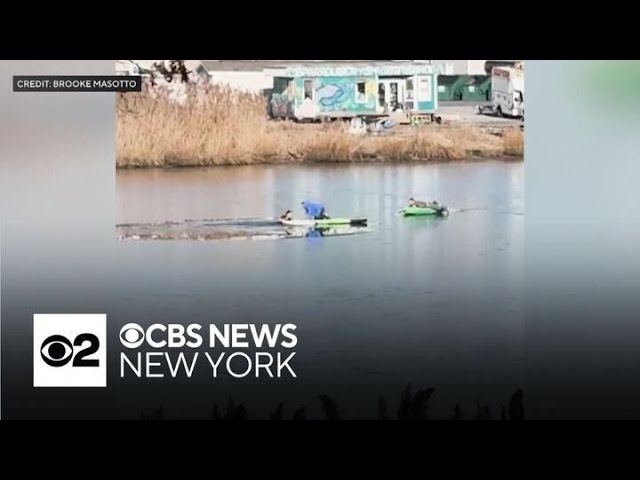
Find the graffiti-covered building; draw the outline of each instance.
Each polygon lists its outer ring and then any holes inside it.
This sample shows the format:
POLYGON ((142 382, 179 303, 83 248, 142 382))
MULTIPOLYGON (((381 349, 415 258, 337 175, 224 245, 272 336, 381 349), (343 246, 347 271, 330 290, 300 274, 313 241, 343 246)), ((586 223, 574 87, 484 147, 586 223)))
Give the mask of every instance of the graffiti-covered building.
POLYGON ((373 63, 305 65, 290 66, 269 72, 274 76, 273 91, 270 100, 270 115, 276 118, 288 118, 297 120, 335 118, 347 118, 389 115, 393 112, 403 111, 409 119, 414 116, 433 116, 438 108, 437 75, 438 69, 432 65, 426 64, 391 62, 387 63, 373 63))

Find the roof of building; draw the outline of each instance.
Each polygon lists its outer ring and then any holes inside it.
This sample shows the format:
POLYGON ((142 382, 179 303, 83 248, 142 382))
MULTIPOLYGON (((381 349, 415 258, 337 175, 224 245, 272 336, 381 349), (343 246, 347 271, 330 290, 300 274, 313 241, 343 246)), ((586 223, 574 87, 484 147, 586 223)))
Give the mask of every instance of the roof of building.
POLYGON ((260 72, 266 69, 279 69, 291 67, 316 67, 320 65, 330 67, 349 65, 359 66, 372 65, 406 63, 412 63, 412 61, 384 60, 202 60, 203 65, 210 71, 251 71, 260 72))
POLYGON ((441 73, 444 67, 437 66, 426 63, 403 62, 391 61, 383 62, 377 61, 373 62, 332 63, 328 62, 319 64, 302 64, 290 65, 285 68, 268 72, 274 76, 279 76, 291 78, 308 77, 357 77, 380 76, 408 76, 441 73))

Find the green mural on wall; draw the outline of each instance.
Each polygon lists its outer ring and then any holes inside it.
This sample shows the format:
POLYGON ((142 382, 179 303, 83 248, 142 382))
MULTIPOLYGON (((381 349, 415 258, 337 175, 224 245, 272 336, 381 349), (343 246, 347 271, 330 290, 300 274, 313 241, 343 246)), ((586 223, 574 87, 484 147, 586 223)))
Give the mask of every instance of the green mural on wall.
POLYGON ((376 105, 376 81, 374 77, 368 78, 346 77, 318 77, 314 78, 298 78, 296 84, 296 100, 299 105, 310 98, 323 112, 342 111, 360 113, 375 111, 376 105))
POLYGON ((437 109, 437 75, 417 75, 413 77, 395 78, 335 76, 281 78, 274 82, 274 87, 270 101, 270 111, 272 116, 282 118, 316 118, 320 116, 330 116, 341 117, 374 115, 385 112, 398 102, 413 111, 430 112, 437 109))

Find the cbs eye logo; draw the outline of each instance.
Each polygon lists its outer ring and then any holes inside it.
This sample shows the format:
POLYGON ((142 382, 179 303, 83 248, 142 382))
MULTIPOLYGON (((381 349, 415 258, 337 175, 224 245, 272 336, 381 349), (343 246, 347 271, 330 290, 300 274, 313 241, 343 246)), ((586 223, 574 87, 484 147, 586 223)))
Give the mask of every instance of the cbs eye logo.
POLYGON ((35 314, 34 319, 33 355, 34 367, 34 387, 106 387, 106 314, 35 314))
POLYGON ((145 332, 142 327, 134 323, 130 323, 123 326, 120 332, 120 339, 123 346, 134 349, 140 347, 145 340, 145 332))
POLYGON ((67 338, 61 335, 53 335, 45 339, 41 347, 41 355, 44 362, 53 367, 61 367, 67 365, 73 358, 73 367, 99 367, 99 359, 87 359, 86 357, 90 356, 98 351, 100 343, 98 337, 92 334, 85 333, 77 336, 72 344, 67 338), (86 347, 81 349, 75 354, 73 346, 82 347, 87 342, 90 344, 86 347))

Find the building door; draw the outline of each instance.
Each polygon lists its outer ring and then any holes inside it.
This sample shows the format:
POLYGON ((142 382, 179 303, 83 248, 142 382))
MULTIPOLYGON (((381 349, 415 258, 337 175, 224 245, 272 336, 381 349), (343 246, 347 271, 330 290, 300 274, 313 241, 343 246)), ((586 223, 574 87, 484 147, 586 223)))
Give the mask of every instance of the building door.
POLYGON ((404 106, 406 91, 406 79, 388 78, 378 80, 378 93, 377 110, 379 113, 396 111, 394 110, 404 106))

